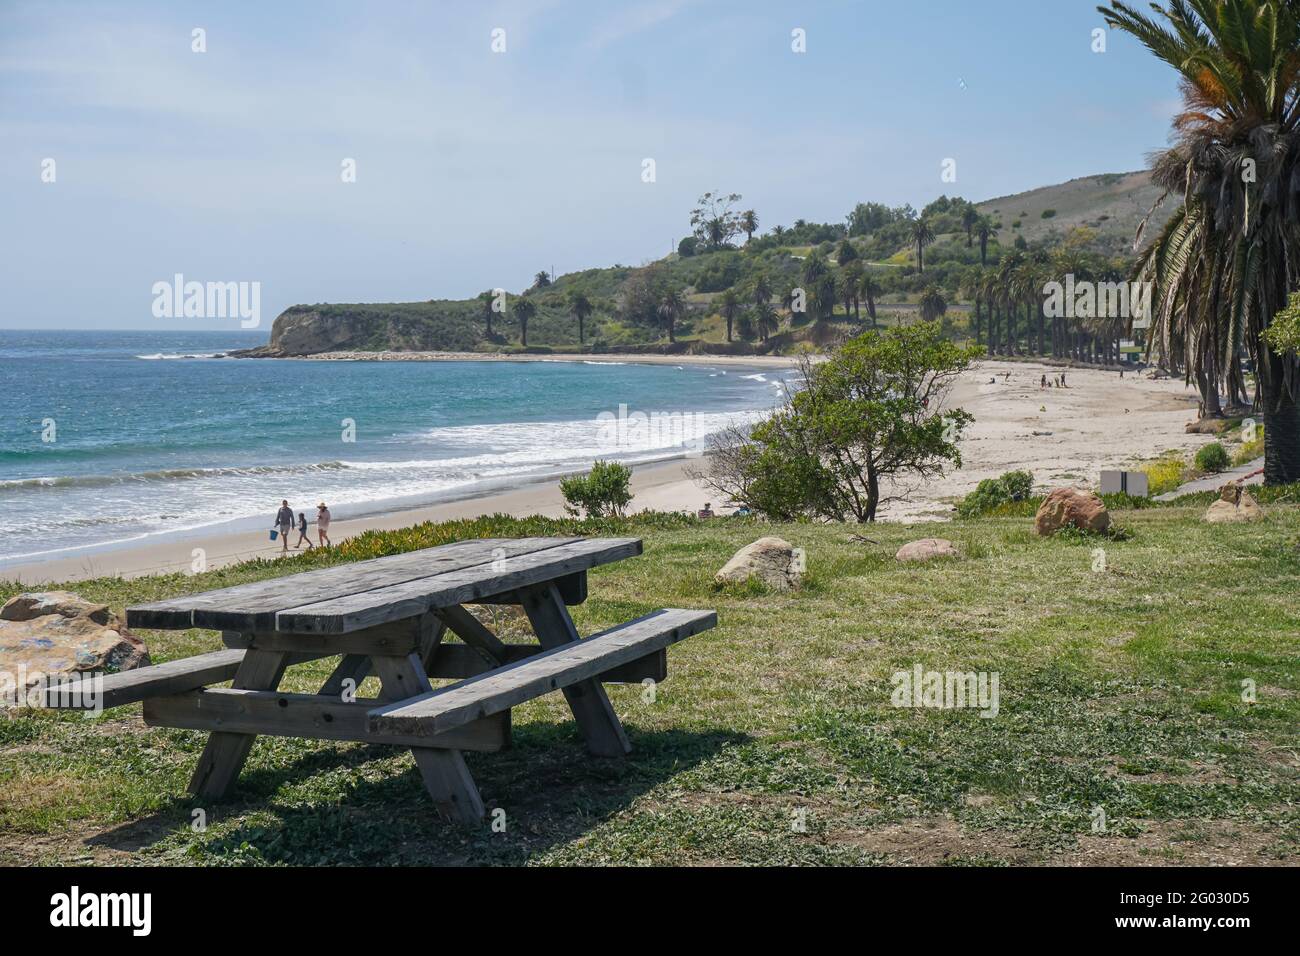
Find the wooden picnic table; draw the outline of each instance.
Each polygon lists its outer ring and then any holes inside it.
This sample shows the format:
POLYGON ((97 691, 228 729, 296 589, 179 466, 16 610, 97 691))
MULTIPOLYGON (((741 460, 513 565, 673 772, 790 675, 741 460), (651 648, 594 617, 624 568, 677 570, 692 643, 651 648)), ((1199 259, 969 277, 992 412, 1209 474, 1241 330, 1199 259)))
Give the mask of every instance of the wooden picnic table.
MULTIPOLYGON (((190 783, 190 793, 219 800, 237 779, 257 734, 384 744, 411 748, 426 788, 443 814, 464 821, 482 820, 484 805, 462 755, 464 751, 495 751, 509 746, 511 707, 554 691, 562 691, 591 754, 620 758, 631 749, 602 685, 666 677, 666 647, 717 624, 714 611, 665 609, 582 640, 567 609, 586 600, 588 569, 642 554, 640 539, 556 537, 472 540, 165 600, 126 610, 130 628, 220 630, 227 649, 104 677, 99 702, 105 708, 141 701, 148 725, 211 731, 190 783), (537 644, 506 644, 465 608, 469 604, 521 605, 537 637, 537 644), (281 693, 277 689, 289 666, 329 657, 341 658, 316 694, 281 693), (380 697, 362 700, 354 692, 370 674, 379 677, 380 697), (435 678, 453 682, 435 689, 435 678)), ((91 698, 63 687, 48 690, 48 706, 82 706, 91 698)))

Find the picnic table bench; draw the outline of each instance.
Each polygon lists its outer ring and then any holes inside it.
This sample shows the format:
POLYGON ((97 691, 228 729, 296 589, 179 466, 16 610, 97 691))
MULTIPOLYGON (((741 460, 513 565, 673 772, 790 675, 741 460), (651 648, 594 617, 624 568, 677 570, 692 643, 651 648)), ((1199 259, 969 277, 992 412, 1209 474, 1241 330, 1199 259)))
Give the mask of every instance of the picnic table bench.
MULTIPOLYGON (((716 625, 715 611, 665 609, 581 639, 567 608, 586 600, 588 569, 641 554, 641 540, 556 537, 472 540, 161 601, 127 609, 128 627, 150 629, 208 628, 221 631, 226 649, 103 677, 98 702, 105 708, 142 701, 146 725, 211 731, 188 788, 195 795, 219 800, 236 780, 258 734, 410 747, 428 792, 444 815, 467 822, 482 820, 484 805, 463 758, 463 751, 497 751, 510 745, 510 708, 553 691, 562 691, 591 754, 621 758, 631 747, 602 685, 665 679, 667 646, 716 625), (467 604, 521 605, 536 636, 537 644, 506 644, 465 608, 467 604), (341 658, 316 694, 283 693, 276 690, 289 666, 330 657, 341 658), (357 699, 354 690, 371 674, 380 680, 379 698, 357 699), (436 689, 430 679, 454 681, 436 689)), ((47 706, 84 707, 95 697, 62 684, 47 689, 47 706)))

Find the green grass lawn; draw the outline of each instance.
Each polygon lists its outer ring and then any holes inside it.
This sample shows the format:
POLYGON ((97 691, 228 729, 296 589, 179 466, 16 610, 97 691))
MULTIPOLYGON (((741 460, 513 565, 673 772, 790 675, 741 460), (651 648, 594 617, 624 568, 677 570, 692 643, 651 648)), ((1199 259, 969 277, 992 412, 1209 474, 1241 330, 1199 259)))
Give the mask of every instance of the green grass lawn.
MULTIPOLYGON (((642 687, 609 688, 636 750, 626 762, 589 759, 558 693, 515 710, 513 750, 466 756, 489 807, 505 810, 505 831, 462 829, 436 819, 407 751, 261 737, 230 800, 205 809, 207 829, 191 826, 197 804, 184 790, 205 735, 143 727, 138 704, 88 720, 79 715, 29 711, 0 722, 0 862, 161 864, 454 863, 781 864, 1300 863, 1300 606, 1300 507, 1273 503, 1264 522, 1249 526, 1205 525, 1198 520, 1202 506, 1118 512, 1127 540, 1037 539, 1026 517, 999 517, 941 526, 762 525, 743 521, 652 521, 628 527, 645 538, 645 556, 591 573, 589 601, 573 611, 584 634, 665 606, 717 608, 720 626, 669 650, 669 677, 650 701, 642 687), (891 706, 891 673, 922 667, 999 674, 1000 712, 990 720, 971 710, 918 710, 891 706), (807 551, 808 574, 802 591, 778 595, 754 586, 717 590, 711 576, 736 549, 764 534, 779 534, 807 551), (960 560, 904 568, 892 559, 899 545, 930 534, 953 538, 965 548, 960 560), (1106 571, 1093 571, 1097 547, 1105 548, 1106 571), (1255 682, 1256 702, 1242 700, 1246 680, 1255 682)), ((123 605, 306 568, 308 558, 196 576, 78 583, 78 593, 123 605)), ((157 662, 221 646, 214 632, 142 632, 157 662)), ((321 661, 290 670, 286 688, 314 692, 331 667, 321 661)), ((506 638, 523 639, 522 619, 501 608, 483 611, 506 638)), ((376 536, 368 544, 388 548, 441 540, 376 536)))

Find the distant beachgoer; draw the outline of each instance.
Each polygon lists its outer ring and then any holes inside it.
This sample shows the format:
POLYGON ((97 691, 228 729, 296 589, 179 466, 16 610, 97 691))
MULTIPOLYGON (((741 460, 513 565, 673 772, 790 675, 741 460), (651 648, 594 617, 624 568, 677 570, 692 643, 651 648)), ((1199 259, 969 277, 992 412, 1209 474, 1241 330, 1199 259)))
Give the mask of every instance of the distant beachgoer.
POLYGON ((706 503, 703 509, 700 510, 697 514, 700 519, 707 519, 715 517, 715 514, 711 507, 711 503, 706 503))
POLYGON ((1041 378, 1040 389, 1044 389, 1048 387, 1047 375, 1043 374, 1041 378))
POLYGON ((299 549, 305 540, 309 551, 314 546, 307 533, 308 523, 304 513, 299 513, 298 518, 298 526, 299 537, 294 549, 299 549))
POLYGON ((1066 377, 1064 373, 1062 373, 1060 378, 1061 380, 1061 387, 1064 388, 1068 387, 1066 383, 1066 377))
POLYGON ((287 540, 294 524, 294 515, 286 500, 282 500, 282 505, 277 513, 276 520, 279 535, 282 541, 282 551, 287 553, 288 547, 287 540))
POLYGON ((325 503, 321 502, 318 506, 318 512, 317 523, 319 544, 323 547, 332 546, 329 538, 328 531, 331 520, 331 514, 325 503))

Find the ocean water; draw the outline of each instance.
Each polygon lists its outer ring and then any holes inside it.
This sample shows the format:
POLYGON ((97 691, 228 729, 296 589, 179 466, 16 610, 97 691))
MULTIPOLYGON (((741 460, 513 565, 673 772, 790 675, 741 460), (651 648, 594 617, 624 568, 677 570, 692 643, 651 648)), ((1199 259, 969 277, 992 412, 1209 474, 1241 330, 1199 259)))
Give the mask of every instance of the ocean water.
POLYGON ((785 373, 759 369, 639 365, 599 359, 588 362, 326 362, 229 359, 221 352, 262 344, 265 332, 0 332, 0 564, 37 560, 217 526, 268 529, 282 498, 312 519, 316 502, 325 499, 337 521, 527 483, 584 468, 597 457, 639 462, 676 457, 698 447, 702 437, 731 423, 753 423, 781 400, 785 373))

